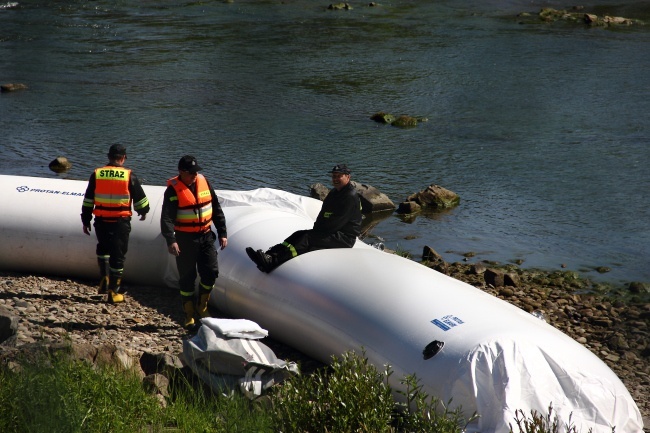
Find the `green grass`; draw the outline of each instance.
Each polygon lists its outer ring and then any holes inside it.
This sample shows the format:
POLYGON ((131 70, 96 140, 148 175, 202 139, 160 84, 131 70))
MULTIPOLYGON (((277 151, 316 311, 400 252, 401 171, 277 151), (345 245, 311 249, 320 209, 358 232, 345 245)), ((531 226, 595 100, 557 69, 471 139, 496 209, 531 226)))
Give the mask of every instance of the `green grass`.
MULTIPOLYGON (((145 392, 140 378, 135 374, 60 357, 39 359, 28 364, 24 363, 16 371, 0 367, 0 431, 4 433, 132 432, 272 433, 460 433, 477 415, 466 418, 460 408, 452 411, 440 401, 426 394, 414 375, 402 379, 404 391, 397 402, 387 381, 393 373, 388 366, 380 372, 363 356, 347 353, 340 357, 333 357, 330 366, 321 369, 308 376, 297 375, 272 388, 268 395, 253 402, 236 392, 215 393, 195 379, 179 375, 171 380, 168 396, 163 404, 155 397, 145 392)), ((533 411, 528 418, 522 411, 517 412, 515 433, 558 433, 559 424, 551 406, 546 417, 533 411)), ((578 433, 573 426, 564 426, 568 433, 578 433)))
POLYGON ((207 393, 200 387, 196 388, 186 381, 173 385, 166 407, 162 406, 155 397, 145 392, 139 377, 132 373, 118 371, 108 368, 95 368, 85 362, 60 359, 42 359, 32 365, 23 365, 19 372, 0 369, 0 431, 4 433, 39 433, 90 432, 94 433, 175 432, 272 432, 270 416, 257 416, 255 407, 241 395, 216 395, 207 393))

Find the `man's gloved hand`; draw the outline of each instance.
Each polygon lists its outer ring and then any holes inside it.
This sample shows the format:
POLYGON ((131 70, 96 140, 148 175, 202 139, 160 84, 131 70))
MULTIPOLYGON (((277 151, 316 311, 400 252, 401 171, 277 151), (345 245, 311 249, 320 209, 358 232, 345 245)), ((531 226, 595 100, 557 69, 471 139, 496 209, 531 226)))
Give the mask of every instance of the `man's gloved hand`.
POLYGON ((91 230, 91 226, 88 226, 84 225, 83 227, 83 231, 86 235, 90 235, 91 230))

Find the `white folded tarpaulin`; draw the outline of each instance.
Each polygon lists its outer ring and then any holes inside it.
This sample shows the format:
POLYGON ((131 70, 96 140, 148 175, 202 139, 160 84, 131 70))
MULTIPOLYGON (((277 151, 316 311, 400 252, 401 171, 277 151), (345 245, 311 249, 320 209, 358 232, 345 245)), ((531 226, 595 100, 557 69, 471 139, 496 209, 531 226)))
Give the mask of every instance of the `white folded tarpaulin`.
POLYGON ((269 347, 257 339, 227 337, 206 324, 206 319, 202 319, 202 325, 193 337, 183 341, 183 359, 196 375, 217 392, 237 386, 243 394, 252 399, 262 395, 265 390, 291 376, 300 373, 297 364, 279 359, 269 347))
POLYGON ((262 328, 255 322, 245 319, 236 319, 214 318, 201 318, 201 324, 211 329, 216 333, 225 337, 233 338, 254 339, 260 339, 268 336, 268 331, 262 328))

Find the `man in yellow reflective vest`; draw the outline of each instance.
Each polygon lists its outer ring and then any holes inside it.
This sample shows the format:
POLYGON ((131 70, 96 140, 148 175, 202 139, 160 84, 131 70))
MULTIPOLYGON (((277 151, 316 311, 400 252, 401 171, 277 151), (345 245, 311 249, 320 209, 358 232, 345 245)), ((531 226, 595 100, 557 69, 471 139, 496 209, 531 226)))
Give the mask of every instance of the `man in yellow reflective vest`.
POLYGON ((203 170, 192 155, 184 155, 178 163, 179 175, 168 180, 168 186, 164 194, 161 216, 161 232, 167 243, 169 253, 175 256, 179 275, 180 292, 185 318, 183 324, 184 328, 191 331, 196 327, 195 314, 202 318, 209 317, 208 302, 218 274, 217 252, 215 248, 215 242, 217 238, 222 251, 227 245, 227 233, 225 216, 214 191, 207 179, 197 171, 203 170), (195 306, 195 283, 197 271, 200 278, 198 300, 195 306), (216 236, 211 227, 213 222, 217 232, 216 236))
POLYGON ((124 301, 124 295, 120 292, 125 260, 131 228, 130 222, 132 214, 131 207, 137 212, 141 220, 145 220, 147 213, 150 209, 149 202, 137 177, 131 170, 123 167, 127 158, 125 147, 119 144, 112 144, 109 149, 108 155, 109 161, 107 165, 96 169, 90 176, 83 203, 81 217, 84 233, 90 235, 93 216, 96 236, 98 241, 96 249, 97 259, 101 277, 98 294, 108 293, 107 299, 108 303, 119 303, 124 301))

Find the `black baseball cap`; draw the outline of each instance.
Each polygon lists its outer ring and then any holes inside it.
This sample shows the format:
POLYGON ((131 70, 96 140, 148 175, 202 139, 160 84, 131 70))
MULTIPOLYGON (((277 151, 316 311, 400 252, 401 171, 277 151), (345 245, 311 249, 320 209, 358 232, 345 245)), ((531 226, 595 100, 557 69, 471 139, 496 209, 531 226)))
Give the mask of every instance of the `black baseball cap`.
POLYGON ((190 155, 185 155, 179 160, 178 167, 178 171, 186 171, 190 173, 196 173, 203 169, 199 165, 195 157, 190 155))
POLYGON ((330 172, 331 173, 340 173, 348 175, 351 174, 351 170, 348 168, 346 164, 338 164, 334 166, 330 172))
POLYGON ((123 145, 119 144, 112 144, 109 149, 108 156, 112 158, 117 157, 126 156, 126 149, 123 145))

